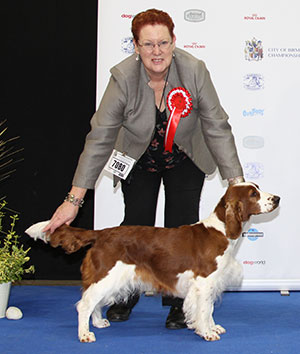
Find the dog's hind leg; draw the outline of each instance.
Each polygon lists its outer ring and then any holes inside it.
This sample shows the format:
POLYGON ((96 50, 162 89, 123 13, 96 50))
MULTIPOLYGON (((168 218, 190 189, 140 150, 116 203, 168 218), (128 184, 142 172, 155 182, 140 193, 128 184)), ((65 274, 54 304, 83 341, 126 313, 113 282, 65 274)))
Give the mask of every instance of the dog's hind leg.
POLYGON ((108 303, 111 302, 113 297, 116 290, 113 286, 113 280, 111 275, 108 275, 97 283, 93 284, 83 292, 82 299, 77 303, 78 319, 78 337, 81 342, 92 342, 96 341, 94 333, 89 331, 89 323, 90 317, 92 314, 92 322, 95 327, 100 328, 108 327, 110 324, 108 320, 102 318, 101 308, 108 303))
POLYGON ((96 286, 100 284, 92 284, 83 294, 82 299, 78 302, 77 306, 78 316, 78 337, 81 342, 92 342, 96 341, 94 333, 89 331, 89 323, 90 317, 95 308, 100 300, 98 294, 96 286))
POLYGON ((102 308, 101 303, 98 303, 95 307, 95 308, 92 314, 92 322, 94 327, 101 328, 105 328, 110 326, 110 322, 106 319, 102 317, 102 308))
POLYGON ((105 277, 96 283, 91 284, 84 292, 81 299, 78 303, 77 307, 78 315, 78 334, 80 342, 94 342, 96 339, 94 333, 89 331, 89 320, 92 314, 93 324, 95 327, 102 328, 109 326, 109 321, 102 318, 101 309, 102 306, 113 303, 120 293, 126 298, 130 292, 128 290, 133 290, 134 286, 135 272, 135 266, 122 263, 123 262, 116 262, 115 266, 111 269, 105 277))

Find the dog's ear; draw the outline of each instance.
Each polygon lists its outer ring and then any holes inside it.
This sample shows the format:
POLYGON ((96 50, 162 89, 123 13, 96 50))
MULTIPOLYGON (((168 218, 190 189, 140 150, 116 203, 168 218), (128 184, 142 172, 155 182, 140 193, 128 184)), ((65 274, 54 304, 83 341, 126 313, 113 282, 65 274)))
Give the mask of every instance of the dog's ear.
POLYGON ((237 239, 240 235, 242 231, 242 225, 243 217, 242 219, 243 211, 243 205, 241 202, 237 201, 231 201, 226 203, 225 208, 225 224, 226 236, 231 239, 237 239))

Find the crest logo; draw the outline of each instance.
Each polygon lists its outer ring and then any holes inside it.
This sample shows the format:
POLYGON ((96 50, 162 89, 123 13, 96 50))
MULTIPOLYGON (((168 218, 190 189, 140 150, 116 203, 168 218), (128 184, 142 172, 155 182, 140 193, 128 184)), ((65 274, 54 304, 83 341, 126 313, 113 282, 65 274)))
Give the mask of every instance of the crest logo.
POLYGON ((121 40, 121 49, 123 53, 128 54, 132 54, 134 53, 134 49, 133 38, 131 37, 126 37, 121 40))
POLYGON ((205 11, 196 9, 189 9, 191 10, 186 10, 184 13, 184 18, 186 21, 193 22, 201 22, 205 20, 205 11))
POLYGON ((244 88, 248 90, 260 90, 264 88, 264 79, 262 75, 260 74, 251 73, 244 76, 244 88))
POLYGON ((263 59, 263 48, 262 41, 260 40, 256 40, 256 38, 251 39, 253 40, 247 40, 246 42, 246 46, 244 50, 245 54, 245 59, 249 61, 258 61, 263 59))
POLYGON ((261 163, 255 162, 250 162, 245 164, 244 169, 245 173, 245 177, 248 179, 258 179, 264 177, 264 167, 261 163))

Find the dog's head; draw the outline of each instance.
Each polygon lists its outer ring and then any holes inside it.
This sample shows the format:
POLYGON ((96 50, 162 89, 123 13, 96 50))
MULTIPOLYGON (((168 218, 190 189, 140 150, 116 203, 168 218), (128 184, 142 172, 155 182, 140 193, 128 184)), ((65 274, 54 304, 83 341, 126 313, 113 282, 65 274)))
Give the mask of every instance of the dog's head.
POLYGON ((238 238, 242 230, 242 223, 249 220, 250 216, 265 213, 269 213, 278 207, 280 199, 278 196, 261 191, 255 183, 243 182, 228 187, 227 191, 222 199, 223 206, 225 207, 225 219, 226 233, 227 237, 234 239, 238 238))

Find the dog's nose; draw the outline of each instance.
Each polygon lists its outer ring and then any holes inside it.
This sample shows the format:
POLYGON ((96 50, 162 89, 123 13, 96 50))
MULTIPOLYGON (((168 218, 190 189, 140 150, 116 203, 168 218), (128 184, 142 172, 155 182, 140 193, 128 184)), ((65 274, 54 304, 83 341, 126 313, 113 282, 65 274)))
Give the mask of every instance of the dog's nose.
POLYGON ((272 198, 274 203, 278 205, 280 201, 280 197, 278 196, 273 196, 273 198, 272 198))

